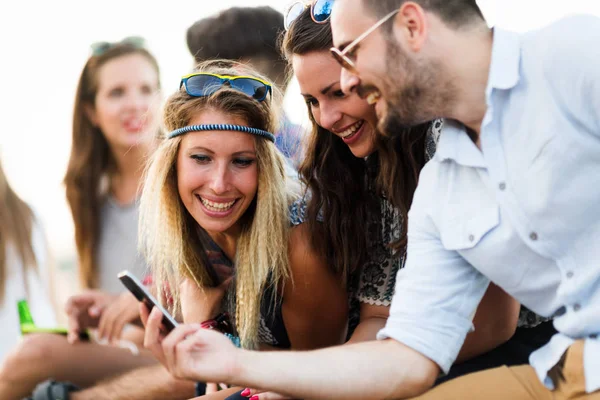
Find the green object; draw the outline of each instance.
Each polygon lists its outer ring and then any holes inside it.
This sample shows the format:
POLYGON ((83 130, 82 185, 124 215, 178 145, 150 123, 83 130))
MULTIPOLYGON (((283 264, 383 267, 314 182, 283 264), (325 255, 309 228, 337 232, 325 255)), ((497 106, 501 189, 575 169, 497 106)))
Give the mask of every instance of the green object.
POLYGON ((30 311, 27 300, 21 300, 17 302, 18 313, 19 315, 20 329, 22 334, 35 333, 55 333, 65 335, 67 335, 68 332, 66 328, 56 327, 58 328, 41 328, 36 326, 30 311))
MULTIPOLYGON (((27 300, 19 300, 17 304, 21 334, 38 333, 50 333, 63 335, 67 336, 68 332, 67 328, 61 327, 51 328, 47 328, 37 327, 35 324, 29 308, 27 300)), ((87 332, 85 332, 80 334, 80 339, 85 340, 89 340, 89 336, 87 332)))

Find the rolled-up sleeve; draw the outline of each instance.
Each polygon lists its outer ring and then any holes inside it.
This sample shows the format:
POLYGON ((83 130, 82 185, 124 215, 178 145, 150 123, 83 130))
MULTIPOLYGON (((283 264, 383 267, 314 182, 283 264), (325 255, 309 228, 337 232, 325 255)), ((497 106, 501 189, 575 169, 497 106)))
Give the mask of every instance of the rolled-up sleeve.
POLYGON ((476 309, 489 284, 489 280, 469 264, 455 251, 445 249, 441 242, 439 232, 427 212, 429 199, 420 183, 409 216, 407 260, 405 268, 398 271, 394 296, 386 325, 378 334, 378 339, 392 338, 414 349, 438 364, 446 374, 457 357, 468 332, 473 329, 472 319, 476 309))

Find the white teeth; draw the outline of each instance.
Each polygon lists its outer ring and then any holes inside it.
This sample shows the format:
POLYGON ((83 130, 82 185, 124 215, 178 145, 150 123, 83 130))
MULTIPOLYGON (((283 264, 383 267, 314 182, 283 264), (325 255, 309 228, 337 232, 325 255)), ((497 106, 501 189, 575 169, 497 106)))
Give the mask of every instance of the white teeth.
POLYGON ((200 199, 204 206, 213 211, 225 211, 231 208, 235 202, 235 200, 230 202, 224 203, 219 203, 210 201, 201 197, 200 198, 200 199))
POLYGON ((369 105, 373 105, 377 103, 381 96, 379 92, 377 91, 373 91, 368 95, 366 99, 369 105))
POLYGON ((352 135, 358 131, 362 126, 364 122, 364 121, 361 120, 351 126, 350 127, 339 134, 342 138, 346 138, 352 135))

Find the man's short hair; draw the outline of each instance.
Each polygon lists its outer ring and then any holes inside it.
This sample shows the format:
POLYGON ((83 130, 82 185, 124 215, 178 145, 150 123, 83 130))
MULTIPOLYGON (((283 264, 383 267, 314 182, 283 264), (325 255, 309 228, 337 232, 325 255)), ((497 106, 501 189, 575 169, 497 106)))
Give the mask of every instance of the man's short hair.
POLYGON ((187 41, 188 49, 197 62, 219 58, 254 62, 259 69, 272 80, 279 83, 283 82, 286 74, 286 63, 278 45, 278 37, 284 29, 283 15, 271 7, 262 6, 260 7, 233 7, 223 11, 214 16, 202 19, 194 23, 187 31, 187 41), (261 65, 265 66, 269 70, 264 70, 261 65))
MULTIPOLYGON (((420 5, 424 9, 436 14, 449 26, 455 28, 459 28, 472 22, 477 19, 486 20, 475 0, 410 0, 420 5)), ((407 0, 362 0, 364 7, 369 10, 378 18, 382 18, 387 14, 401 7, 407 0)))

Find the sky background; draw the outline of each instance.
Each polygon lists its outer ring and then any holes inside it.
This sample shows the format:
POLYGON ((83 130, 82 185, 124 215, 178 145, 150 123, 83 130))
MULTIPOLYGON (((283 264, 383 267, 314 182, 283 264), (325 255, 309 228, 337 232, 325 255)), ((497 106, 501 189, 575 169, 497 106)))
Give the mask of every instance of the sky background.
MULTIPOLYGON (((57 260, 62 263, 73 260, 74 253, 72 220, 66 205, 62 183, 70 150, 72 107, 77 80, 90 51, 89 45, 96 41, 117 41, 127 36, 143 36, 160 63, 164 97, 177 89, 179 78, 193 66, 185 42, 185 30, 195 21, 232 6, 248 6, 269 5, 283 12, 289 2, 285 0, 195 0, 173 0, 166 2, 152 2, 139 0, 65 1, 30 0, 26 1, 2 1, 0 8, 0 156, 6 172, 13 187, 40 215, 50 240, 51 248, 57 260)), ((490 24, 521 32, 541 27, 565 15, 576 13, 600 14, 600 0, 479 0, 480 5, 490 24)), ((296 85, 292 84, 286 98, 285 106, 292 119, 306 124, 306 111, 296 85)))

